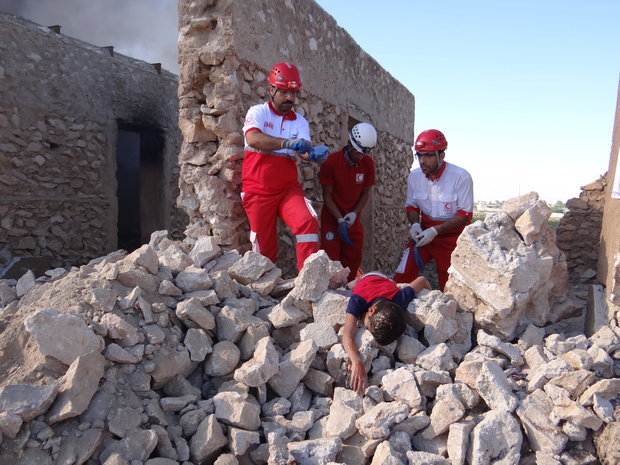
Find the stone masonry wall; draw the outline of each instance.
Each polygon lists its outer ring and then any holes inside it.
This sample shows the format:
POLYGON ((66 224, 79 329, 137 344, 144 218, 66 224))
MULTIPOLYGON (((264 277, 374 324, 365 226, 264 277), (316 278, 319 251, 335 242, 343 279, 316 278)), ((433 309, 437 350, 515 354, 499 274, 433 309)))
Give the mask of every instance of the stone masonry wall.
POLYGON ((605 174, 597 180, 583 187, 579 198, 569 199, 566 204, 569 211, 563 216, 558 226, 556 233, 558 248, 565 253, 571 281, 587 281, 595 278, 596 274, 598 259, 603 211, 605 203, 605 191, 607 184, 607 179, 605 174))
MULTIPOLYGON (((366 54, 336 22, 313 1, 302 2, 255 0, 197 1, 179 0, 180 54, 179 98, 180 104, 179 125, 184 136, 180 157, 180 195, 178 204, 188 215, 191 221, 185 234, 190 237, 213 235, 223 248, 233 248, 243 252, 249 248, 249 228, 240 198, 240 179, 243 154, 242 123, 248 108, 267 99, 267 73, 276 62, 285 61, 296 63, 302 73, 303 89, 295 109, 310 121, 313 143, 328 145, 334 151, 346 144, 349 123, 369 120, 379 131, 379 145, 373 154, 377 171, 377 183, 363 219, 367 235, 362 268, 391 272, 397 264, 407 237, 404 210, 406 179, 411 161, 409 148, 413 139, 414 98, 405 88, 366 54)), ((299 171, 304 192, 319 212, 322 202, 317 165, 300 162, 299 171)), ((287 276, 295 273, 294 240, 288 229, 281 226, 278 265, 287 276)))
POLYGON ((166 225, 172 236, 179 238, 187 219, 174 205, 178 192, 178 170, 177 159, 181 136, 177 125, 178 105, 176 76, 153 65, 115 54, 111 48, 99 48, 66 36, 39 25, 7 15, 0 16, 0 269, 15 257, 50 256, 55 267, 79 264, 117 249, 116 154, 116 140, 119 121, 158 128, 163 137, 164 177, 160 189, 164 192, 166 225))

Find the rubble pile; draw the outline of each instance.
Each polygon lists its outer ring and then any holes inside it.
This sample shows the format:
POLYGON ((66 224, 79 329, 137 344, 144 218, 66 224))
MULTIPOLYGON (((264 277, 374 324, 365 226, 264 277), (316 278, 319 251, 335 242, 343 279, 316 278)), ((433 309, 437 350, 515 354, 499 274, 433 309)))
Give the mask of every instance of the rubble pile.
POLYGON ((578 314, 579 307, 569 293, 569 284, 567 264, 564 253, 556 247, 555 234, 548 224, 551 211, 545 201, 540 200, 537 193, 533 192, 504 202, 501 212, 490 214, 486 218, 471 225, 460 235, 452 258, 449 278, 444 291, 454 296, 461 307, 475 314, 476 325, 507 340, 514 338, 530 323, 542 326, 578 314))
POLYGON ((408 308, 412 324, 398 341, 380 348, 362 326, 356 338, 369 373, 370 386, 362 397, 347 388, 347 357, 339 337, 350 292, 345 285, 348 271, 321 251, 310 257, 296 280, 281 280, 279 268, 258 253, 221 252, 213 236, 174 242, 161 230, 145 245, 130 254, 119 251, 72 270, 50 270, 45 280, 28 273, 18 281, 0 281, 0 368, 4 374, 0 390, 0 464, 76 465, 321 464, 572 464, 619 463, 620 331, 605 325, 594 336, 547 334, 544 328, 531 323, 510 343, 493 334, 492 325, 474 330, 474 312, 464 311, 450 295, 425 290, 408 308))

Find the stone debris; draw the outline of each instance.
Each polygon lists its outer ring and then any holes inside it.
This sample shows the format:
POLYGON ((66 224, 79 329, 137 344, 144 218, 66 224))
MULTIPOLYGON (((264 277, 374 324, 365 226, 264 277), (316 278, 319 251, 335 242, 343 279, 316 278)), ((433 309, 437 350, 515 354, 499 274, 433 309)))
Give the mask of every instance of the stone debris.
MULTIPOLYGON (((3 379, 0 385, 0 463, 137 465, 264 464, 529 464, 618 463, 620 436, 620 331, 613 321, 588 338, 582 334, 546 334, 543 315, 563 315, 551 309, 549 301, 562 302, 554 287, 528 294, 529 277, 521 294, 502 296, 510 303, 496 311, 523 311, 508 322, 492 315, 489 278, 475 287, 483 312, 459 302, 461 295, 424 292, 407 307, 411 324, 399 341, 380 348, 362 326, 355 336, 369 373, 370 385, 362 397, 348 389, 347 357, 340 340, 346 302, 351 291, 344 287, 346 275, 338 262, 331 262, 322 250, 312 256, 292 286, 281 283, 273 265, 251 251, 242 256, 221 251, 212 238, 171 241, 160 230, 144 246, 130 254, 115 253, 65 273, 39 278, 20 298, 16 281, 0 281, 2 293, 0 348, 3 379), (536 315, 533 302, 546 308, 536 315)), ((533 199, 524 207, 518 205, 484 225, 472 225, 466 231, 465 250, 480 250, 481 241, 489 244, 486 271, 511 274, 511 285, 497 275, 496 291, 507 290, 522 278, 520 267, 553 273, 563 261, 541 245, 539 217, 547 215, 543 206, 533 199), (515 250, 495 248, 492 237, 515 250)), ((480 256, 470 255, 472 274, 483 268, 480 256)))

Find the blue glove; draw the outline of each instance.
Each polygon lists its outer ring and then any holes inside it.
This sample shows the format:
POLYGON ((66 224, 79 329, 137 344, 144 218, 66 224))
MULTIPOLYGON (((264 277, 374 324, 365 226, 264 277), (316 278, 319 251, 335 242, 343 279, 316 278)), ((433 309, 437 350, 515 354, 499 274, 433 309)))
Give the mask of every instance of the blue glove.
POLYGON ((308 160, 311 161, 316 162, 320 162, 328 155, 329 149, 328 147, 323 145, 318 145, 320 146, 316 146, 312 147, 308 156, 308 160))
POLYGON ((347 222, 343 220, 343 221, 339 222, 337 231, 339 235, 343 241, 346 245, 352 246, 353 244, 349 237, 348 232, 348 226, 347 222))
POLYGON ((422 259, 419 251, 417 246, 413 245, 413 250, 415 262, 419 269, 421 273, 424 273, 425 267, 424 268, 424 263, 422 259))
POLYGON ((285 139, 282 144, 282 148, 285 148, 293 150, 299 153, 306 153, 308 152, 313 148, 310 142, 304 139, 285 139))

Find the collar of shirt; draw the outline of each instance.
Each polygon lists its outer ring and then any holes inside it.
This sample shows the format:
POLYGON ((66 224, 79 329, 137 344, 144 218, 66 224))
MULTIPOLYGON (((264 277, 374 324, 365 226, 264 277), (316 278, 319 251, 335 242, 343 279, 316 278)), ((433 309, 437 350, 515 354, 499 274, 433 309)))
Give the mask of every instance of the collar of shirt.
POLYGON ((296 120, 297 118, 296 114, 293 110, 289 110, 286 114, 283 115, 277 111, 277 109, 272 105, 274 104, 270 101, 269 100, 268 104, 271 111, 277 115, 282 117, 285 120, 296 120))
POLYGON ((439 180, 439 179, 445 170, 447 163, 443 161, 442 165, 436 174, 432 175, 433 174, 427 174, 426 177, 428 179, 431 181, 435 181, 439 180))
POLYGON ((356 162, 350 157, 349 152, 349 147, 347 146, 345 146, 343 150, 343 152, 345 160, 349 166, 356 167, 358 166, 358 163, 356 162))

